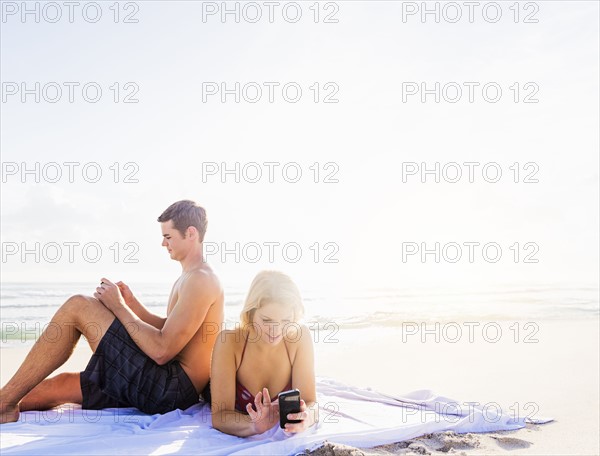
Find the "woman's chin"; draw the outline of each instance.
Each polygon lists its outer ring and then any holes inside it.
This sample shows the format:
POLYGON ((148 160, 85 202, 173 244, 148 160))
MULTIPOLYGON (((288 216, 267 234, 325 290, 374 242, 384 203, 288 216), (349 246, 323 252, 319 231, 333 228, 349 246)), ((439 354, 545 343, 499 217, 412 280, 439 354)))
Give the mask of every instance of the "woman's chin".
POLYGON ((274 339, 269 336, 266 337, 266 342, 272 345, 275 345, 279 343, 282 339, 282 338, 283 337, 279 336, 274 339))

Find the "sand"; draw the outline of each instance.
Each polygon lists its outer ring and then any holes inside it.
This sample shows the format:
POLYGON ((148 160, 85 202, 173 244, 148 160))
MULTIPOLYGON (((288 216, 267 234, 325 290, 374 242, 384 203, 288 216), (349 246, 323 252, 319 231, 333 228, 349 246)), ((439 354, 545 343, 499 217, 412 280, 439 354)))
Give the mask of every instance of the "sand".
MULTIPOLYGON (((541 425, 530 425, 517 431, 476 434, 455 434, 451 432, 429 434, 408 441, 366 449, 357 449, 330 442, 309 454, 323 455, 446 454, 485 455, 506 454, 516 455, 600 455, 599 340, 599 319, 537 322, 536 343, 523 343, 523 336, 529 332, 520 331, 518 343, 514 341, 514 322, 499 322, 503 336, 497 343, 486 342, 477 331, 472 344, 465 336, 454 344, 441 340, 437 344, 431 335, 424 344, 418 336, 407 336, 398 328, 341 330, 334 335, 329 331, 320 334, 315 344, 316 373, 359 386, 368 386, 385 393, 400 394, 419 389, 431 389, 442 395, 460 401, 496 402, 509 414, 512 406, 535 417, 553 417, 555 422, 541 425)), ((16 370, 28 350, 25 346, 0 349, 0 380, 3 385, 16 370)), ((82 340, 71 359, 57 372, 83 370, 91 352, 82 340)), ((521 329, 526 322, 517 322, 521 329)))
MULTIPOLYGON (((508 452, 512 454, 523 454, 522 450, 530 447, 533 443, 513 436, 517 431, 505 431, 492 433, 478 434, 469 433, 465 434, 457 434, 452 431, 427 434, 420 437, 396 443, 378 446, 373 448, 363 449, 328 442, 320 448, 311 452, 306 452, 307 455, 322 456, 363 456, 396 455, 439 455, 450 454, 454 455, 497 454, 504 454, 508 452)), ((538 427, 529 423, 526 429, 530 431, 538 427)))

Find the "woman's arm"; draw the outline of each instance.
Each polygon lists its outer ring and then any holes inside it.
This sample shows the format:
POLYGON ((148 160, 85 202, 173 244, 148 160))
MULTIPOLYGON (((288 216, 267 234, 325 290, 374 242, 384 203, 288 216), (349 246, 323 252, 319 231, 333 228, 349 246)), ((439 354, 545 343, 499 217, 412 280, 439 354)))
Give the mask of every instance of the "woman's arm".
POLYGON ((251 404, 247 405, 248 416, 235 409, 236 380, 235 347, 235 336, 240 337, 238 332, 225 330, 220 333, 213 349, 211 369, 211 412, 213 428, 225 433, 241 437, 245 437, 262 433, 274 426, 279 420, 278 403, 272 403, 266 388, 255 396, 256 413, 252 408, 251 404))
POLYGON ((298 345, 292 369, 292 383, 294 388, 298 388, 301 393, 301 413, 289 414, 287 419, 298 419, 303 421, 299 423, 287 423, 285 429, 288 432, 301 432, 309 428, 318 421, 318 405, 316 402, 316 390, 314 366, 314 350, 312 338, 312 334, 306 325, 299 325, 300 336, 298 341, 298 345))

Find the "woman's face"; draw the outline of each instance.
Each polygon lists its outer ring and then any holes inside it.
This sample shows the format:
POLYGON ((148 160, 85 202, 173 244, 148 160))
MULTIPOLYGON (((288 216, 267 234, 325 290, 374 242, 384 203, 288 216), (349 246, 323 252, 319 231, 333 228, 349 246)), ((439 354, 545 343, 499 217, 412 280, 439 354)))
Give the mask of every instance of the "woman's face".
POLYGON ((287 332, 293 322, 293 312, 289 307, 275 303, 269 303, 255 310, 253 321, 255 330, 259 333, 260 337, 265 343, 275 345, 282 341, 284 333, 284 328, 287 332))

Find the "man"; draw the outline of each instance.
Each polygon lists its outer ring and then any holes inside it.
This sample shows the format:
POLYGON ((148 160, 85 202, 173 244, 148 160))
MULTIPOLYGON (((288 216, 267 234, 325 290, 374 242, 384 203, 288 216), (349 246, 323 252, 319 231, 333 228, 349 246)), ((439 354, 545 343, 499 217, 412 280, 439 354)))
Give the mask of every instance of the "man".
POLYGON ((159 217, 163 238, 162 245, 166 247, 172 259, 180 262, 183 272, 172 288, 165 318, 152 314, 136 299, 127 285, 121 282, 115 283, 103 278, 93 297, 78 295, 71 297, 58 309, 47 328, 37 341, 16 373, 0 392, 0 423, 17 421, 21 410, 46 409, 65 403, 80 403, 84 409, 133 406, 149 414, 168 412, 177 408, 184 409, 199 401, 199 394, 208 384, 212 349, 224 318, 223 291, 218 279, 203 258, 203 241, 207 223, 205 210, 192 201, 184 200, 173 204, 159 217), (83 333, 94 353, 82 373, 64 373, 51 378, 46 378, 69 358, 79 338, 83 333))

